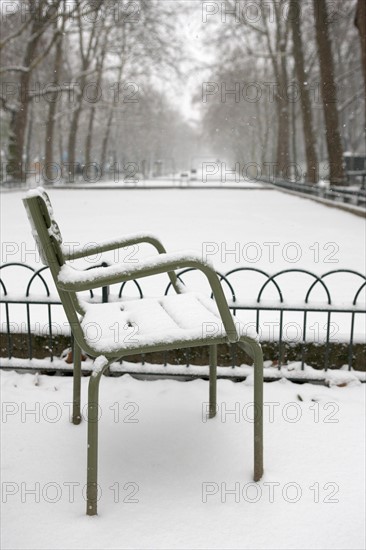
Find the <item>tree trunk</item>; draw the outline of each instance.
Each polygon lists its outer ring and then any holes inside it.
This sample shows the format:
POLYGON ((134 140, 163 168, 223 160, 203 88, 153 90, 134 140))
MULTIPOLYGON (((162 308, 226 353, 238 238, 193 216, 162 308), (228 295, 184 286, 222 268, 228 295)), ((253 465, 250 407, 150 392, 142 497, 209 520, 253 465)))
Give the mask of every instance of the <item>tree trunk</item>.
MULTIPOLYGON (((77 134, 80 116, 83 108, 83 92, 87 79, 86 72, 90 65, 92 58, 97 53, 97 44, 99 39, 99 35, 95 38, 97 30, 97 18, 93 23, 85 49, 84 48, 84 40, 82 20, 80 10, 78 11, 79 33, 79 40, 80 52, 82 61, 81 65, 82 75, 79 81, 80 87, 80 93, 77 104, 72 116, 72 120, 70 126, 68 144, 68 172, 66 175, 67 182, 74 182, 74 177, 76 169, 75 163, 77 134)), ((102 2, 101 0, 98 4, 98 10, 102 2)))
POLYGON ((305 69, 301 30, 300 11, 300 4, 299 0, 293 0, 290 4, 289 18, 291 19, 293 42, 293 52, 295 64, 296 77, 299 85, 303 125, 304 138, 306 158, 306 181, 310 183, 317 183, 318 179, 318 162, 315 145, 315 138, 313 130, 313 121, 311 104, 309 92, 308 78, 305 69))
MULTIPOLYGON (((91 163, 91 156, 93 135, 93 131, 96 109, 95 104, 93 104, 90 114, 88 126, 88 130, 86 138, 85 147, 85 164, 88 165, 91 163)), ((98 67, 96 86, 97 94, 100 89, 102 80, 103 72, 103 68, 105 56, 107 52, 107 44, 108 32, 105 32, 100 61, 98 67)), ((95 97, 94 99, 96 100, 99 98, 95 97)))
MULTIPOLYGON (((288 84, 286 47, 287 49, 287 30, 282 23, 279 5, 275 3, 274 8, 276 27, 276 34, 275 49, 271 55, 274 72, 277 84, 276 96, 277 118, 277 144, 275 175, 278 177, 287 178, 290 161, 290 156, 289 123, 290 119, 289 115, 288 84)), ((267 25, 266 32, 270 52, 270 32, 267 25)))
POLYGON ((34 103, 30 102, 29 109, 29 118, 27 130, 26 146, 25 149, 24 162, 29 168, 30 164, 31 150, 31 146, 33 130, 33 104, 34 103))
MULTIPOLYGON (((79 122, 80 115, 82 110, 82 96, 78 100, 78 104, 73 114, 72 119, 70 126, 69 133, 68 146, 67 171, 65 177, 66 181, 73 184, 76 171, 75 161, 76 157, 76 145, 77 133, 79 122)), ((81 83, 80 89, 83 90, 84 83, 81 83)))
MULTIPOLYGON (((366 0, 358 0, 357 8, 356 10, 355 25, 358 29, 360 37, 361 47, 361 52, 363 71, 365 91, 366 94, 366 0)), ((365 127, 366 125, 366 100, 365 102, 365 127)), ((365 140, 366 138, 366 131, 365 133, 365 140)))
MULTIPOLYGON (((113 106, 109 112, 107 123, 104 135, 102 144, 102 148, 100 162, 102 173, 104 176, 105 172, 105 168, 107 157, 107 148, 113 119, 114 111, 113 106)), ((122 50, 120 54, 121 60, 121 64, 118 71, 116 82, 121 82, 124 66, 124 62, 123 60, 125 52, 125 34, 123 34, 123 45, 122 50)))
POLYGON ((88 128, 85 145, 85 164, 88 166, 91 162, 91 157, 92 137, 93 129, 95 113, 95 109, 94 105, 91 109, 90 115, 89 117, 88 128))
POLYGON ((107 123, 103 139, 102 145, 101 160, 100 159, 101 168, 104 175, 107 156, 107 148, 109 139, 110 131, 112 126, 113 114, 113 110, 111 107, 109 114, 107 123))
POLYGON ((288 84, 286 60, 285 52, 280 48, 281 58, 279 69, 279 92, 276 97, 278 120, 277 145, 276 166, 276 174, 277 176, 286 178, 290 162, 289 145, 289 108, 287 96, 288 84))
MULTIPOLYGON (((46 123, 45 146, 45 162, 44 179, 45 183, 53 183, 53 171, 52 167, 53 163, 54 133, 57 98, 57 92, 50 95, 50 99, 47 123, 46 123)), ((55 85, 59 84, 60 73, 62 61, 62 35, 61 33, 56 43, 56 47, 54 65, 55 85)))
MULTIPOLYGON (((16 182, 21 182, 25 175, 23 164, 23 159, 28 112, 29 103, 30 99, 29 94, 29 89, 31 74, 31 70, 26 71, 22 71, 19 80, 20 91, 18 99, 19 101, 19 106, 16 112, 12 116, 10 122, 8 150, 8 175, 16 182)), ((39 22, 37 21, 32 25, 31 34, 33 38, 29 40, 23 62, 23 68, 29 68, 35 56, 37 46, 39 38, 38 34, 39 22)))
POLYGON ((358 0, 355 19, 355 25, 358 29, 360 37, 361 45, 361 52, 363 71, 364 80, 365 88, 366 90, 366 4, 365 0, 358 0))
MULTIPOLYGON (((85 144, 85 164, 88 165, 91 163, 92 139, 93 137, 93 131, 96 109, 95 104, 93 104, 90 113, 88 125, 88 129, 85 144)), ((102 73, 102 67, 98 73, 98 77, 96 83, 96 90, 100 89, 102 73)))
POLYGON ((292 161, 294 164, 294 168, 293 175, 296 181, 297 175, 297 144, 296 140, 297 136, 296 113, 296 104, 294 100, 293 100, 291 104, 291 126, 292 148, 292 161))
POLYGON ((330 183, 335 185, 344 183, 345 179, 345 174, 343 164, 343 151, 339 126, 336 88, 334 74, 334 66, 328 24, 328 15, 327 11, 326 0, 313 0, 315 19, 316 37, 320 68, 322 87, 322 94, 328 156, 330 171, 330 183))

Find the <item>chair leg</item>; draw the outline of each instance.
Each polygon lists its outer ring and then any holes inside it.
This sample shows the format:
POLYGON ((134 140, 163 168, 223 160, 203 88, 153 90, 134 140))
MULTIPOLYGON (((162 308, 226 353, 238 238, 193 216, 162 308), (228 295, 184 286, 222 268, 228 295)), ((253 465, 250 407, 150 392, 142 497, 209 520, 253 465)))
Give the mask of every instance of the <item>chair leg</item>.
POLYGON ((73 424, 77 425, 81 423, 80 404, 81 376, 81 350, 76 341, 74 339, 73 352, 73 365, 74 363, 73 372, 73 407, 72 420, 73 424))
POLYGON ((209 346, 209 418, 212 418, 216 416, 217 408, 217 345, 215 344, 209 346))
POLYGON ((253 345, 254 373, 254 406, 255 410, 254 429, 254 481, 259 481, 263 474, 263 355, 261 347, 257 345, 253 345))
POLYGON ((87 503, 86 514, 92 516, 97 515, 98 485, 98 431, 99 409, 99 386, 101 377, 103 373, 109 365, 108 361, 103 356, 96 360, 95 366, 98 360, 102 360, 90 377, 88 389, 88 437, 87 460, 87 503))

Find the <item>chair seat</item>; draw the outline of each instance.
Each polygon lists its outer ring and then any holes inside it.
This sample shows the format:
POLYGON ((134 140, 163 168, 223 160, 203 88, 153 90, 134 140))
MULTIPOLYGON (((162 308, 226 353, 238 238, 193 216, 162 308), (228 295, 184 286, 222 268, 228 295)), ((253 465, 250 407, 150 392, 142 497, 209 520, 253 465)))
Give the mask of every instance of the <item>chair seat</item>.
MULTIPOLYGON (((174 294, 160 298, 148 298, 101 304, 82 304, 86 311, 81 324, 87 343, 98 352, 112 352, 120 350, 134 350, 143 351, 144 348, 159 347, 179 342, 187 342, 187 346, 193 342, 204 342, 209 338, 214 343, 227 341, 226 332, 214 301, 202 294, 194 292, 187 292, 180 294, 174 294)), ((252 330, 249 331, 235 319, 236 328, 240 336, 245 335, 257 340, 257 334, 252 330)))

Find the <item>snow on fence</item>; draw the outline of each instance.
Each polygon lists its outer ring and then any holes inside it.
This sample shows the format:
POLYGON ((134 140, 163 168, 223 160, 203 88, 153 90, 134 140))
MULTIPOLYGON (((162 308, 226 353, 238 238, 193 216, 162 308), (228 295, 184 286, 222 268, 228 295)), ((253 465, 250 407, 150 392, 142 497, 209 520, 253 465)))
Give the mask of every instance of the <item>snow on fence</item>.
MULTIPOLYGON (((279 369, 289 360, 298 361, 300 370, 312 363, 317 368, 325 369, 348 366, 348 369, 365 370, 363 363, 365 344, 366 312, 365 300, 366 292, 366 276, 349 268, 333 270, 320 275, 301 269, 286 269, 271 275, 261 269, 250 267, 239 267, 224 274, 218 273, 231 310, 241 323, 255 327, 263 344, 265 359, 269 358, 279 369)), ((57 341, 66 348, 70 343, 70 330, 48 268, 37 269, 26 264, 8 263, 0 266, 1 316, 1 356, 4 364, 10 359, 17 357, 35 359, 41 346, 43 357, 53 361, 57 356, 57 341), (38 340, 38 349, 34 348, 38 340)), ((103 288, 99 293, 91 291, 83 296, 93 302, 135 299, 171 292, 172 288, 159 276, 160 289, 151 284, 151 279, 135 280, 103 288)), ((192 268, 178 272, 180 280, 194 289, 208 292, 198 282, 198 272, 192 268)), ((240 352, 233 345, 231 351, 226 353, 226 364, 233 367, 240 363, 240 352)), ((188 365, 196 363, 193 350, 187 349, 183 361, 188 365)), ((159 363, 167 365, 168 354, 160 354, 159 363)), ((139 360, 144 364, 145 359, 142 355, 139 360)))
POLYGON ((345 187, 336 186, 328 187, 320 185, 314 185, 298 182, 294 182, 273 178, 269 179, 261 178, 265 183, 269 183, 279 188, 290 191, 308 195, 321 200, 331 201, 337 203, 353 205, 361 209, 360 211, 364 213, 366 206, 366 194, 365 185, 366 171, 360 172, 360 177, 362 177, 362 189, 353 189, 345 187))

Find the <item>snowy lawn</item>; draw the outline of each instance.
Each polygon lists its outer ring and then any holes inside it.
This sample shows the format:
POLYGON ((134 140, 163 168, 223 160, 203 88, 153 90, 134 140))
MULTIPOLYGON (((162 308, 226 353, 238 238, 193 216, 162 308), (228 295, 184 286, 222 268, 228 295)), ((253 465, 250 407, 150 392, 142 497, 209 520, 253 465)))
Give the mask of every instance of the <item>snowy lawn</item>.
MULTIPOLYGON (((284 381, 265 384, 265 475, 259 484, 252 483, 252 379, 240 384, 221 380, 218 384, 219 413, 214 420, 207 421, 203 412, 208 395, 208 383, 201 380, 185 383, 171 380, 143 381, 126 376, 119 378, 103 378, 101 385, 100 456, 100 500, 98 517, 86 518, 83 494, 86 476, 86 421, 75 427, 69 421, 69 406, 72 396, 72 378, 1 372, 2 398, 2 549, 23 549, 189 549, 360 549, 364 547, 364 386, 356 382, 350 386, 329 388, 311 385, 298 385, 284 381)), ((88 378, 82 378, 82 404, 86 403, 88 378)))
MULTIPOLYGON (((132 189, 126 190, 66 190, 51 188, 49 192, 65 243, 78 243, 82 245, 137 232, 148 231, 160 236, 169 251, 184 249, 194 249, 207 255, 219 270, 226 271, 242 265, 250 265, 272 272, 292 267, 299 267, 320 273, 337 268, 348 268, 363 271, 365 263, 365 220, 355 215, 273 190, 232 190, 220 189, 207 191, 183 189, 151 190, 132 189), (218 247, 210 246, 206 243, 215 243, 218 247), (259 246, 247 246, 252 242, 259 246), (288 243, 299 245, 291 247, 288 243)), ((25 261, 35 266, 34 245, 25 211, 21 199, 25 192, 2 193, 1 199, 2 261, 25 261)), ((151 247, 140 251, 151 254, 151 247)), ((121 256, 120 261, 127 259, 121 256)))

